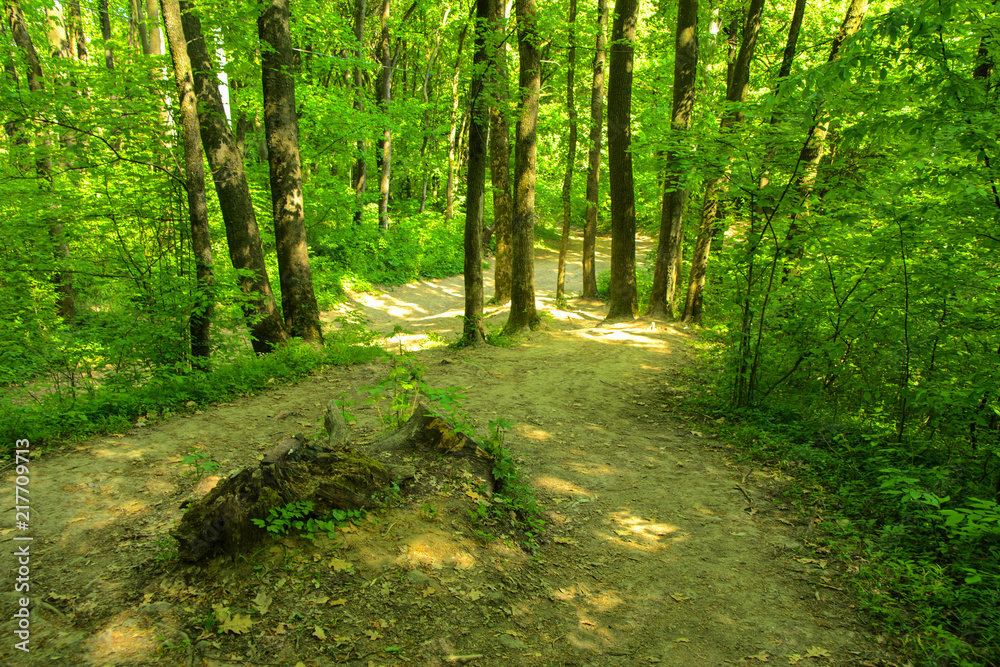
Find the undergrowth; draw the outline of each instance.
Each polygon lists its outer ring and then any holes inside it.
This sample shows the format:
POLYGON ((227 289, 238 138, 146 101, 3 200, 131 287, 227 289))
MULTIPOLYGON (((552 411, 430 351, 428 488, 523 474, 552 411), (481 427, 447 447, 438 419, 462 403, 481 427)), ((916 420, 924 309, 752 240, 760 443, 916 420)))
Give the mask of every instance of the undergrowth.
POLYGON ((220 363, 210 372, 181 367, 172 370, 162 369, 138 384, 130 377, 107 376, 102 383, 79 383, 71 387, 61 386, 49 387, 47 392, 28 398, 12 393, 0 397, 0 439, 4 444, 0 456, 10 458, 14 441, 25 437, 35 445, 51 444, 62 439, 77 438, 95 434, 123 432, 131 429, 137 419, 157 419, 188 409, 262 391, 280 382, 293 381, 327 365, 344 365, 372 359, 385 354, 374 342, 372 335, 356 317, 341 318, 341 329, 326 334, 326 346, 322 348, 294 341, 267 355, 259 356, 248 353, 220 363))
MULTIPOLYGON (((813 517, 819 543, 840 557, 845 566, 842 579, 878 632, 898 639, 898 647, 919 664, 946 667, 1000 666, 1000 506, 996 501, 994 479, 996 464, 983 466, 981 453, 923 432, 900 443, 893 432, 840 414, 835 418, 822 410, 822 406, 800 404, 791 395, 765 406, 736 409, 717 395, 696 399, 694 408, 715 421, 719 435, 735 445, 745 459, 782 470, 790 481, 782 493, 803 515, 813 517)), ((710 363, 698 372, 711 372, 716 383, 724 375, 710 363)))

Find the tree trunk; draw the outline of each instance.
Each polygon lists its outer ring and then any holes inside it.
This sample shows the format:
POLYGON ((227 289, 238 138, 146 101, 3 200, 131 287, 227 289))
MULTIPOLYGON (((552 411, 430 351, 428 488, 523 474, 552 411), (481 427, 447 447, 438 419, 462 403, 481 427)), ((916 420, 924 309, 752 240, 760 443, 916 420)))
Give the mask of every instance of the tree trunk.
POLYGON ((286 336, 266 270, 258 227, 241 156, 228 126, 214 69, 202 34, 200 21, 190 9, 190 3, 181 1, 180 6, 188 53, 194 73, 195 89, 198 101, 203 146, 210 166, 226 229, 230 257, 234 268, 247 270, 240 277, 241 288, 247 300, 242 306, 252 335, 253 349, 259 354, 267 353, 285 340, 286 336))
POLYGON ((147 32, 152 55, 164 55, 164 48, 159 23, 160 12, 158 7, 157 0, 145 0, 147 21, 147 32))
MULTIPOLYGON (((816 180, 819 164, 822 158, 829 129, 829 121, 821 121, 815 123, 810 129, 799 157, 801 172, 795 184, 801 209, 807 210, 816 180)), ((843 43, 860 29, 868 6, 868 0, 851 0, 843 22, 833 41, 827 63, 835 62, 839 57, 839 50, 843 43)), ((801 214, 797 212, 792 214, 789 228, 786 235, 784 253, 786 260, 796 261, 801 258, 803 250, 801 239, 801 214)), ((816 110, 814 118, 819 118, 822 112, 822 106, 816 110)), ((784 277, 788 277, 788 268, 786 267, 784 277)))
POLYGON ((194 366, 208 371, 208 359, 211 354, 210 328, 215 309, 213 262, 206 194, 201 139, 193 77, 182 27, 178 0, 161 0, 165 31, 171 54, 181 113, 180 123, 184 152, 185 184, 192 235, 192 247, 196 270, 196 299, 190 318, 191 352, 194 366))
POLYGON ((77 60, 86 61, 89 55, 88 49, 80 7, 79 0, 72 0, 68 5, 70 18, 69 23, 70 42, 75 45, 77 60))
POLYGON ((495 0, 492 20, 495 51, 493 58, 492 74, 493 100, 490 107, 490 170, 493 193, 493 204, 494 218, 493 233, 496 240, 496 251, 494 273, 494 304, 502 306, 509 302, 511 293, 512 231, 512 210, 513 206, 511 184, 509 135, 510 131, 508 70, 506 62, 505 17, 506 3, 502 0, 495 0))
POLYGON ((604 79, 606 32, 608 17, 608 0, 598 0, 598 9, 596 43, 593 65, 593 81, 591 97, 591 124, 589 138, 588 171, 586 191, 587 204, 583 242, 582 268, 583 272, 583 299, 596 299, 597 293, 595 259, 599 193, 601 151, 604 107, 604 79))
POLYGON ((422 94, 424 107, 423 124, 423 135, 420 154, 420 159, 422 170, 422 180, 419 213, 423 213, 426 207, 427 193, 430 167, 428 161, 428 148, 430 141, 432 111, 430 102, 429 85, 432 69, 436 61, 440 47, 441 37, 447 22, 451 8, 446 6, 440 29, 437 34, 434 47, 429 58, 423 79, 422 94))
POLYGON ((142 0, 130 0, 130 36, 138 34, 138 44, 141 48, 142 55, 152 55, 151 47, 148 36, 148 32, 143 10, 143 4, 142 0))
MULTIPOLYGON (((686 322, 701 322, 703 307, 703 293, 706 280, 709 257, 719 206, 719 198, 723 188, 719 185, 728 172, 728 163, 723 176, 706 179, 698 239, 696 244, 682 319, 686 322)), ((732 70, 732 75, 727 87, 728 110, 721 119, 720 132, 724 137, 743 121, 744 115, 740 106, 748 100, 750 69, 761 24, 764 0, 751 0, 745 20, 740 48, 732 70)))
POLYGON ((565 267, 572 214, 572 191, 573 169, 575 160, 577 144, 577 118, 574 95, 575 73, 575 23, 577 11, 577 0, 570 0, 570 11, 568 19, 567 87, 567 105, 569 128, 569 142, 566 168, 562 190, 563 222, 557 273, 557 279, 556 300, 561 299, 564 293, 565 267))
MULTIPOLYGON (((360 64, 363 58, 363 40, 366 4, 366 0, 355 0, 354 7, 354 34, 356 45, 354 56, 356 62, 353 78, 355 91, 354 108, 360 118, 364 111, 364 89, 363 72, 360 64)), ((355 224, 361 224, 363 218, 364 198, 366 187, 367 171, 365 134, 363 130, 361 136, 357 142, 357 155, 352 172, 352 183, 356 198, 355 205, 354 220, 355 224)))
POLYGON ((638 0, 616 0, 610 51, 608 98, 608 154, 612 221, 611 290, 608 320, 633 319, 638 311, 638 302, 635 267, 635 241, 636 227, 632 162, 630 149, 631 139, 631 96, 633 73, 633 56, 638 14, 638 0))
MULTIPOLYGON (((20 4, 12 0, 6 3, 5 15, 14 43, 24 54, 27 65, 27 76, 29 89, 33 94, 43 91, 43 73, 38 55, 30 36, 20 4)), ((76 315, 75 293, 72 273, 58 268, 52 277, 56 292, 59 316, 67 323, 72 323, 76 315)), ((38 153, 35 163, 41 188, 51 188, 53 181, 53 172, 51 160, 48 154, 52 142, 47 132, 41 131, 36 138, 38 153)), ((55 215, 48 223, 48 231, 57 265, 67 263, 70 256, 69 248, 62 221, 55 215)))
POLYGON ((108 0, 99 0, 98 4, 99 10, 99 19, 104 46, 105 64, 108 70, 114 70, 114 54, 110 42, 112 37, 108 4, 108 0))
POLYGON ((271 47, 262 49, 263 101, 265 130, 268 152, 271 196, 284 321, 288 334, 311 342, 322 343, 323 339, 319 318, 319 312, 312 281, 305 224, 299 146, 299 137, 295 98, 294 59, 290 30, 289 0, 271 0, 258 19, 258 32, 262 43, 271 47))
POLYGON ((489 79, 488 65, 490 60, 487 43, 495 0, 476 0, 476 10, 474 72, 469 92, 470 116, 469 154, 467 173, 464 274, 465 302, 463 340, 467 345, 483 342, 483 305, 482 234, 485 199, 485 177, 488 160, 489 102, 485 84, 489 79))
MULTIPOLYGON (((672 318, 674 314, 673 306, 683 242, 683 215, 688 195, 683 179, 684 175, 678 165, 678 147, 672 147, 667 153, 667 163, 661 207, 660 233, 653 284, 646 316, 672 318)), ((698 0, 680 0, 678 7, 677 31, 675 37, 675 54, 671 133, 671 139, 675 144, 680 143, 689 131, 695 98, 695 85, 698 53, 697 30, 698 0)))
POLYGON ((382 135, 377 142, 376 162, 379 175, 378 225, 380 230, 387 230, 389 226, 388 213, 388 205, 391 164, 391 130, 388 118, 391 94, 392 68, 392 55, 390 50, 389 23, 391 0, 383 0, 379 12, 381 30, 376 52, 380 66, 380 70, 376 85, 376 104, 382 116, 382 135))
POLYGON ((454 195, 454 186, 457 169, 457 158, 458 144, 462 136, 458 131, 459 113, 459 78, 462 50, 468 26, 467 24, 462 27, 458 41, 456 58, 452 78, 452 106, 451 119, 448 140, 448 169, 445 196, 445 220, 450 220, 453 215, 454 195))
POLYGON ((505 333, 512 334, 537 325, 538 319, 535 306, 533 229, 535 220, 535 194, 538 108, 541 82, 541 61, 538 45, 536 0, 516 0, 520 65, 519 80, 521 95, 520 114, 516 131, 514 188, 514 203, 512 219, 512 260, 511 303, 509 316, 504 328, 505 333))

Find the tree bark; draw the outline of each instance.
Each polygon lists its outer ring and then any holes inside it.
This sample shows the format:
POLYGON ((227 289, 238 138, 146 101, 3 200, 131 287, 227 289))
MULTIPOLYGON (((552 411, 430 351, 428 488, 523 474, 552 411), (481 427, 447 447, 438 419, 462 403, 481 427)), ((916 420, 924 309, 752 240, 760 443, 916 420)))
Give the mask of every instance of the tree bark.
POLYGON ((157 0, 145 0, 147 21, 147 31, 151 53, 154 55, 164 55, 164 50, 163 41, 159 23, 160 23, 160 12, 158 7, 157 0))
POLYGON ((601 152, 604 108, 604 80, 606 37, 608 14, 608 0, 598 0, 598 9, 596 42, 593 66, 593 82, 591 96, 591 124, 589 138, 588 172, 586 192, 587 205, 583 238, 583 255, 582 259, 583 281, 583 299, 596 299, 597 293, 595 259, 599 193, 601 152))
POLYGON ((379 176, 378 225, 380 230, 387 230, 389 226, 388 210, 389 187, 391 167, 391 130, 388 118, 391 94, 392 68, 392 56, 390 48, 389 23, 391 0, 382 0, 379 12, 381 30, 376 52, 380 66, 380 70, 376 85, 376 105, 382 115, 382 135, 377 142, 376 160, 379 176))
MULTIPOLYGON (((728 171, 728 163, 725 174, 706 179, 698 237, 692 262, 682 321, 687 322, 701 322, 703 309, 703 296, 711 247, 719 206, 719 198, 723 189, 720 184, 728 171)), ((741 106, 748 99, 750 69, 761 24, 764 4, 764 0, 751 0, 744 24, 741 45, 732 70, 732 75, 727 87, 727 100, 729 106, 720 123, 720 134, 724 137, 743 121, 744 117, 741 106)))
POLYGON ((467 173, 466 210, 464 241, 464 274, 465 302, 463 340, 466 344, 475 344, 484 341, 483 312, 482 234, 485 199, 485 178, 488 159, 489 103, 485 85, 489 78, 488 63, 490 59, 487 42, 495 0, 476 0, 476 10, 474 72, 469 92, 470 116, 469 154, 467 173))
POLYGON ((192 236, 192 247, 196 271, 196 296, 190 319, 191 352, 194 366, 208 371, 208 359, 211 354, 211 323, 214 313, 214 285, 213 262, 200 131, 193 77, 182 27, 178 0, 161 0, 166 38, 169 43, 181 114, 180 123, 184 151, 185 183, 192 236))
MULTIPOLYGON (((802 210, 808 209, 809 199, 812 194, 818 173, 818 168, 824 152, 826 140, 829 129, 829 121, 815 122, 809 131, 806 142, 799 155, 801 173, 796 180, 795 186, 802 210)), ((838 59, 840 49, 845 41, 861 28, 868 5, 868 0, 851 0, 843 22, 833 41, 827 63, 832 63, 838 59)), ((796 261, 802 257, 803 247, 800 237, 801 233, 802 214, 796 212, 791 215, 791 222, 786 235, 784 253, 786 260, 796 261)), ((822 106, 817 109, 814 117, 819 118, 822 113, 822 106)), ((787 266, 783 277, 789 276, 787 266)))
POLYGON ((428 162, 428 147, 430 142, 432 109, 430 104, 429 87, 432 69, 436 61, 439 52, 442 34, 447 23, 451 8, 446 6, 440 29, 437 34, 434 47, 431 53, 426 67, 421 90, 424 104, 423 127, 423 135, 420 154, 420 159, 422 170, 422 180, 419 213, 423 213, 426 207, 427 193, 430 168, 428 162))
POLYGON ((638 300, 635 268, 635 241, 636 227, 632 162, 630 149, 631 139, 631 96, 633 73, 633 58, 638 12, 638 0, 616 0, 610 51, 608 98, 608 154, 612 221, 611 290, 608 320, 633 319, 638 311, 638 300))
POLYGON ((268 154, 271 196, 284 323, 289 335, 321 344, 323 340, 319 317, 319 312, 312 281, 305 224, 294 79, 294 57, 291 38, 289 0, 271 0, 258 19, 258 30, 262 45, 262 69, 264 120, 268 154))
POLYGON ((114 54, 110 42, 112 37, 108 4, 108 0, 98 0, 99 14, 99 19, 104 46, 105 64, 108 70, 114 70, 114 54))
POLYGON ((247 270, 240 277, 240 285, 246 299, 243 308, 252 336, 253 349, 260 355, 269 352, 286 339, 281 317, 275 302, 265 265, 259 232, 242 158, 228 126, 214 69, 202 34, 200 21, 191 10, 190 3, 182 1, 180 5, 183 30, 187 41, 187 49, 194 75, 195 89, 198 100, 202 142, 210 166, 226 229, 230 257, 234 268, 247 270))
MULTIPOLYGON (((23 52, 27 63, 27 76, 29 89, 33 94, 43 91, 43 72, 38 54, 30 36, 21 6, 16 0, 8 0, 5 4, 5 19, 11 30, 11 35, 15 45, 23 52)), ((56 292, 59 316, 67 323, 72 323, 76 315, 75 293, 72 272, 58 268, 52 277, 56 292)), ((40 180, 40 188, 51 188, 53 181, 53 172, 51 160, 48 154, 52 143, 47 132, 41 130, 36 137, 36 145, 38 152, 35 162, 36 172, 40 180)), ((70 257, 69 246, 65 236, 64 224, 55 215, 48 223, 48 232, 57 264, 66 263, 70 257)))
POLYGON ((512 272, 510 313, 504 328, 505 333, 512 334, 537 325, 538 317, 535 306, 533 227, 535 220, 535 194, 538 108, 541 82, 541 60, 538 45, 536 0, 516 0, 520 65, 519 80, 521 95, 520 114, 516 131, 514 188, 514 205, 512 219, 512 272))
POLYGON ((458 132, 459 114, 459 78, 462 50, 468 27, 466 23, 462 28, 458 38, 457 51, 452 80, 452 106, 451 119, 448 140, 448 169, 445 194, 445 207, 444 212, 446 220, 450 220, 453 215, 454 197, 454 186, 457 169, 457 159, 458 145, 462 135, 458 132))
POLYGON ((67 4, 69 11, 69 36, 71 44, 75 45, 77 60, 86 61, 89 55, 86 37, 84 30, 83 21, 80 8, 80 4, 78 0, 73 0, 67 4))
POLYGON ((557 282, 556 297, 557 301, 562 298, 564 291, 566 257, 572 216, 572 191, 573 169, 575 160, 577 144, 577 118, 574 95, 575 75, 575 23, 577 11, 577 0, 570 0, 570 11, 568 19, 567 85, 567 107, 569 127, 569 133, 567 163, 562 190, 563 222, 557 273, 557 282))
MULTIPOLYGON (((663 316, 673 319, 674 313, 673 304, 678 278, 683 239, 683 215, 688 195, 679 166, 677 148, 673 147, 667 152, 667 162, 661 208, 660 234, 653 283, 646 315, 652 317, 663 316)), ((677 31, 675 37, 675 55, 671 134, 671 141, 680 143, 689 131, 695 98, 695 88, 698 52, 697 32, 698 0, 680 0, 678 7, 677 31)))
POLYGON ((510 131, 508 71, 506 62, 505 17, 506 3, 502 0, 494 0, 493 23, 493 39, 494 49, 491 83, 493 90, 493 100, 490 107, 490 170, 493 193, 493 204, 494 220, 493 233, 496 240, 496 249, 494 273, 494 304, 502 306, 509 302, 511 293, 512 231, 512 214, 513 202, 511 184, 509 135, 510 131))
MULTIPOLYGON (((354 108, 360 118, 364 111, 364 85, 362 68, 360 64, 363 58, 363 40, 366 4, 366 0, 355 0, 354 7, 354 34, 356 45, 354 56, 356 63, 353 75, 353 79, 355 91, 354 108)), ((355 224, 361 224, 363 218, 364 198, 366 189, 367 171, 365 134, 364 131, 357 142, 357 156, 352 171, 352 182, 356 200, 355 205, 354 220, 355 224)))

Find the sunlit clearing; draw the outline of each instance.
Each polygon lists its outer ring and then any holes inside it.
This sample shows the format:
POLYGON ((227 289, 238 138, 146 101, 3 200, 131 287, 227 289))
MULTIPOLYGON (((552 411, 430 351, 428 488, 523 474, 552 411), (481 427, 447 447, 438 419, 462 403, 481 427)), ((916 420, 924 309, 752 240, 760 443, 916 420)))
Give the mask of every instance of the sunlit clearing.
POLYGON ((435 532, 427 532, 408 541, 403 557, 412 568, 421 565, 437 569, 447 566, 451 566, 462 569, 467 569, 476 565, 476 559, 457 542, 441 533, 435 532))
POLYGON ((549 476, 535 477, 533 481, 534 486, 546 489, 555 493, 561 493, 589 497, 593 496, 593 492, 570 482, 556 477, 549 476))
POLYGON ((656 551, 668 546, 662 538, 669 536, 674 536, 668 541, 675 542, 684 540, 683 535, 678 535, 680 528, 671 524, 653 522, 630 514, 626 512, 613 512, 610 518, 618 527, 613 529, 614 536, 606 534, 605 538, 619 545, 646 551, 656 551))
POLYGON ((518 434, 524 437, 540 441, 547 441, 552 439, 552 435, 547 431, 525 425, 518 425, 516 428, 518 434))
POLYGON ((415 304, 395 299, 388 295, 381 295, 377 296, 367 293, 355 295, 355 300, 359 303, 365 306, 385 313, 393 317, 400 318, 407 318, 416 313, 427 314, 426 310, 420 307, 415 304))
POLYGON ((613 476, 620 474, 619 470, 610 466, 601 464, 574 463, 570 463, 565 466, 576 472, 590 476, 602 477, 613 476))
POLYGON ((144 623, 138 618, 128 616, 128 611, 115 617, 89 641, 89 657, 94 664, 113 665, 121 664, 134 665, 156 658, 162 643, 157 637, 158 633, 156 629, 151 627, 143 627, 144 623))
POLYGON ((625 345, 634 347, 655 348, 666 351, 669 346, 664 341, 633 333, 626 330, 598 328, 600 329, 591 329, 574 332, 575 335, 598 342, 625 345))

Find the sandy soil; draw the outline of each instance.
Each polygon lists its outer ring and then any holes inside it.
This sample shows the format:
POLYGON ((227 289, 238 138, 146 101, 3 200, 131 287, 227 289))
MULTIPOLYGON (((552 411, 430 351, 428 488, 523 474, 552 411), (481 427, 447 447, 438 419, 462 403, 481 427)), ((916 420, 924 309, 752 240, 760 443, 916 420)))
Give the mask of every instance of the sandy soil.
MULTIPOLYGON (((373 407, 361 403, 360 387, 376 385, 388 371, 387 363, 327 369, 299 383, 160 421, 142 421, 129 433, 93 439, 69 450, 45 454, 31 464, 31 653, 14 649, 16 620, 5 620, 0 655, 10 665, 483 665, 718 665, 730 664, 889 665, 863 637, 837 581, 842 568, 809 542, 814 516, 800 517, 781 501, 779 474, 735 465, 702 421, 684 412, 685 399, 702 388, 690 362, 690 331, 660 322, 602 325, 602 305, 572 301, 566 310, 554 310, 555 252, 538 249, 536 267, 539 307, 549 311, 544 328, 509 348, 453 349, 425 344, 430 331, 452 341, 460 329, 462 278, 423 282, 353 299, 381 332, 400 324, 432 387, 463 386, 466 408, 480 428, 501 415, 517 423, 506 440, 546 510, 547 529, 532 553, 514 535, 470 521, 478 495, 446 461, 417 461, 420 480, 392 507, 328 539, 286 538, 234 562, 223 558, 193 567, 173 559, 169 530, 181 516, 180 502, 198 490, 181 457, 197 449, 231 472, 251 464, 287 434, 320 434, 324 405, 333 396, 355 401, 355 438, 369 440, 380 430, 373 407)), ((4 529, 0 579, 4 620, 17 609, 14 529, 4 529)), ((573 253, 566 285, 579 290, 578 253, 573 253)), ((493 309, 490 320, 502 325, 506 312, 493 309)), ((610 246, 602 242, 601 268, 610 246)))

